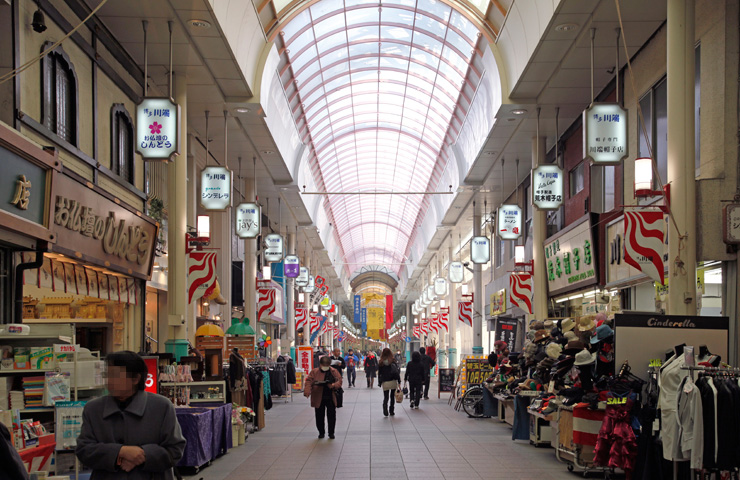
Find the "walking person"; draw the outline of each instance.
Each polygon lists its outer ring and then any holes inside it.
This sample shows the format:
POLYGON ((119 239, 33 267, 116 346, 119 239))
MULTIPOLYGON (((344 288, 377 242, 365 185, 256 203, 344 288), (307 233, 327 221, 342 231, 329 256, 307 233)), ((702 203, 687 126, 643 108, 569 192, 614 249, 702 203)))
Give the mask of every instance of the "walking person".
POLYGON ((356 373, 357 366, 359 363, 359 359, 354 353, 352 348, 349 348, 347 356, 344 358, 347 371, 348 388, 355 387, 356 373))
POLYGON ((83 409, 81 433, 77 440, 76 455, 82 463, 93 470, 91 478, 174 480, 175 476, 173 468, 182 457, 186 443, 176 416, 174 405, 165 397, 145 391, 148 369, 143 359, 136 353, 129 351, 109 353, 106 357, 108 395, 89 401, 83 409))
POLYGON ((378 363, 377 359, 373 353, 369 351, 365 359, 364 364, 364 368, 367 381, 367 387, 372 389, 378 368, 378 363))
POLYGON ((426 349, 422 346, 419 351, 421 357, 421 361, 425 369, 424 389, 424 393, 423 397, 425 400, 429 400, 428 393, 430 385, 430 371, 436 364, 433 359, 426 354, 426 349))
POLYGON ((418 352, 412 352, 411 361, 407 363, 404 381, 408 381, 410 391, 409 395, 410 401, 410 408, 418 409, 419 407, 422 395, 422 391, 425 379, 428 374, 428 369, 425 375, 425 368, 421 360, 421 354, 418 352))
POLYGON ((331 367, 331 358, 328 356, 322 356, 319 361, 319 367, 312 370, 306 379, 304 387, 304 397, 310 397, 311 405, 315 410, 316 424, 320 439, 325 438, 325 417, 328 421, 328 432, 330 440, 335 438, 336 411, 337 402, 336 395, 336 390, 342 387, 342 377, 336 369, 331 367))
POLYGON ((339 348, 335 348, 332 353, 331 357, 331 366, 339 371, 341 377, 343 375, 344 369, 346 366, 345 360, 341 354, 341 350, 339 348))
POLYGON ((398 388, 401 380, 400 375, 400 368, 394 357, 393 353, 389 348, 385 348, 381 353, 380 364, 378 372, 378 378, 379 386, 382 386, 384 396, 383 405, 383 410, 384 416, 394 416, 395 397, 395 393, 398 388), (389 396, 390 398, 390 406, 389 403, 389 396))

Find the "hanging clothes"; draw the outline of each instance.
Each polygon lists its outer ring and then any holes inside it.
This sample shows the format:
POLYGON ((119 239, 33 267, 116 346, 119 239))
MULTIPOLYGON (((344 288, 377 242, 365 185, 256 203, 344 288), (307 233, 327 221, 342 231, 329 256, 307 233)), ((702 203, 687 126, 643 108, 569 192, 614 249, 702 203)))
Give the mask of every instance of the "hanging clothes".
POLYGON ((688 374, 688 370, 684 370, 685 362, 683 354, 678 355, 674 354, 661 368, 658 379, 658 382, 660 390, 658 404, 661 414, 661 438, 663 445, 663 455, 666 460, 674 460, 674 453, 679 450, 677 431, 678 427, 677 405, 678 399, 678 392, 683 380, 688 374))
POLYGON ((594 464, 614 468, 619 468, 625 471, 629 476, 634 469, 637 455, 637 440, 632 425, 631 412, 634 406, 637 395, 633 393, 622 396, 617 395, 610 392, 606 398, 617 398, 625 402, 617 405, 607 405, 605 418, 598 435, 598 438, 594 453, 594 464))
POLYGON ((266 370, 265 370, 261 372, 263 379, 263 383, 264 393, 265 397, 269 397, 271 395, 270 376, 270 372, 266 370))
POLYGON ((717 426, 717 467, 721 470, 732 470, 739 465, 738 455, 738 444, 740 444, 740 389, 735 378, 715 378, 714 382, 717 390, 717 410, 716 415, 718 419, 717 426))
POLYGON ((706 469, 716 468, 717 435, 716 433, 717 421, 716 423, 717 391, 711 377, 702 377, 697 380, 696 384, 700 391, 702 406, 703 442, 703 467, 706 469))
POLYGON ((683 381, 679 390, 677 402, 677 417, 678 421, 676 449, 673 456, 677 460, 690 460, 691 469, 701 469, 703 465, 703 431, 704 433, 701 393, 689 375, 683 381))

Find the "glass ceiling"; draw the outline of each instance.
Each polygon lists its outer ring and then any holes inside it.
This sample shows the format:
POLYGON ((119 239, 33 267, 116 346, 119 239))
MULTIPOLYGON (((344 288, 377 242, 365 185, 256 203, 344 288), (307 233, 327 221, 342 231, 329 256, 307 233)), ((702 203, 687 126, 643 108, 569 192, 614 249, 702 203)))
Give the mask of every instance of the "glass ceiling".
MULTIPOLYGON (((328 192, 423 192, 436 187, 447 159, 442 150, 445 143, 452 143, 458 132, 451 124, 479 37, 479 30, 462 15, 442 2, 431 0, 391 0, 380 3, 354 0, 321 0, 300 13, 283 28, 284 54, 288 60, 300 100, 301 116, 307 126, 313 171, 328 192)), ((401 270, 416 229, 428 207, 430 197, 423 195, 328 195, 326 208, 334 222, 348 271, 352 272, 364 265, 386 265, 398 274, 401 270)))

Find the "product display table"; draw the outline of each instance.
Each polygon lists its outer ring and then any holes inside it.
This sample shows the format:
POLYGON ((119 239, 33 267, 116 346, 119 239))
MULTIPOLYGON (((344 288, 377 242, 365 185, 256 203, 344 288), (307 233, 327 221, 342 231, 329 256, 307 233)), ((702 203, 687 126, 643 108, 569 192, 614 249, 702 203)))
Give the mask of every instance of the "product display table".
POLYGON ((231 421, 231 415, 232 405, 229 403, 213 407, 202 407, 194 408, 184 407, 176 409, 177 417, 187 443, 183 457, 178 464, 179 466, 199 468, 232 448, 231 421))

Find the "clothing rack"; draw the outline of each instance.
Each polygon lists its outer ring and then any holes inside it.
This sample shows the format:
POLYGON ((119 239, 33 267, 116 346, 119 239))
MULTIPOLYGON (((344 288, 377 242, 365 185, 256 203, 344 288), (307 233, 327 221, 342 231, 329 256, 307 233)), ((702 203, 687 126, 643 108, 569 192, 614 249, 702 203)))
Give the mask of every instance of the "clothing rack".
POLYGON ((285 403, 292 402, 292 389, 287 380, 287 363, 280 363, 276 362, 274 366, 274 371, 280 373, 285 389, 285 395, 272 395, 276 397, 285 399, 285 403))
POLYGON ((684 370, 696 371, 712 373, 720 373, 733 375, 740 376, 740 368, 736 367, 717 367, 695 366, 685 366, 680 368, 684 370))

